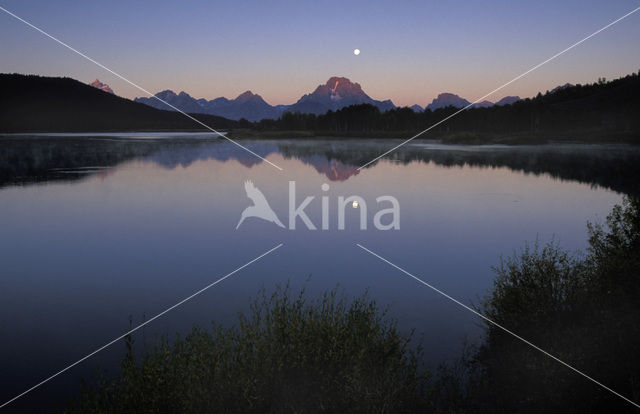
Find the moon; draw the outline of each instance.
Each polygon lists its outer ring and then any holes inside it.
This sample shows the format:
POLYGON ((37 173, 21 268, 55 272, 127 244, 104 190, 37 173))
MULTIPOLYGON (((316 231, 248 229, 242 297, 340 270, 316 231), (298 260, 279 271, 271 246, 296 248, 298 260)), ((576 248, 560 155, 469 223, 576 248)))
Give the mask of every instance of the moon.
POLYGON ((355 54, 353 55, 357 55, 356 56, 360 54, 360 50, 356 48, 357 49, 354 49, 353 53, 355 54))

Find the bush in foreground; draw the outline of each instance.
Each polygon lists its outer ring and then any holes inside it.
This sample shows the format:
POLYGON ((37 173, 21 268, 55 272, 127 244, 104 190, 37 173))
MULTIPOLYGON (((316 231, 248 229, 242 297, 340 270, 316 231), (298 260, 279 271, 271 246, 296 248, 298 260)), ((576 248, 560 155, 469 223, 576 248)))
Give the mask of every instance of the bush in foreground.
MULTIPOLYGON (((584 256, 569 254, 553 242, 545 246, 526 247, 518 254, 504 260, 496 270, 497 275, 493 289, 479 309, 491 319, 630 399, 640 401, 640 257, 640 200, 627 198, 623 204, 614 208, 603 225, 589 224, 589 248, 584 256)), ((475 358, 473 383, 476 393, 472 397, 478 405, 478 412, 636 412, 632 405, 493 325, 487 323, 487 335, 475 358)))
POLYGON ((226 329, 215 327, 208 331, 196 327, 186 337, 177 339, 171 343, 165 338, 152 348, 145 350, 141 359, 135 359, 131 338, 127 342, 128 351, 117 378, 103 381, 84 391, 81 397, 72 402, 66 413, 201 413, 224 412, 242 413, 295 412, 413 412, 425 409, 424 392, 426 373, 420 370, 418 362, 419 351, 412 351, 409 337, 404 337, 397 331, 395 323, 366 295, 351 301, 333 291, 310 303, 304 298, 304 290, 294 298, 287 285, 268 297, 263 289, 252 304, 248 315, 240 315, 237 327, 226 329))

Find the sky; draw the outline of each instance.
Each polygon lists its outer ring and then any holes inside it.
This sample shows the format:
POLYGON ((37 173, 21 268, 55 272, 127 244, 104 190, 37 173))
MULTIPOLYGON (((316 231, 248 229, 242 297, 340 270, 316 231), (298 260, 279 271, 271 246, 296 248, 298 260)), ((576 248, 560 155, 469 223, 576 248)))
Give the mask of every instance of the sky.
MULTIPOLYGON (((248 89, 259 94, 270 104, 291 104, 333 76, 344 76, 359 84, 373 99, 390 99, 397 105, 427 104, 441 92, 451 92, 473 101, 639 6, 640 1, 475 1, 179 1, 80 1, 0 0, 0 5, 151 92, 165 90, 184 91, 197 98, 235 97, 248 89), (362 51, 357 57, 353 52, 356 47, 362 51)), ((640 71, 640 10, 634 14, 488 98, 495 101, 506 95, 531 96, 562 84, 595 82, 599 77, 611 79, 640 71)), ((0 10, 0 72, 72 77, 88 84, 96 78, 110 85, 117 95, 132 98, 146 94, 63 47, 0 10)))

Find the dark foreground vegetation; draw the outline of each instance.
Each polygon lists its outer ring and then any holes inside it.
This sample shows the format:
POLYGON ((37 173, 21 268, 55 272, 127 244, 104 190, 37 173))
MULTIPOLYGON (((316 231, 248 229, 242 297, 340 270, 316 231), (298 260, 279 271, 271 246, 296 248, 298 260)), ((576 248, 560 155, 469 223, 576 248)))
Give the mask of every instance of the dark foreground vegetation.
MULTIPOLYGON (((616 206, 608 217, 605 225, 589 224, 589 248, 585 255, 571 255, 553 242, 543 247, 527 247, 517 256, 504 260, 496 269, 497 275, 493 290, 481 306, 481 311, 494 321, 528 339, 540 347, 635 402, 640 403, 640 249, 640 200, 626 199, 623 206, 616 206)), ((639 412, 633 406, 494 326, 489 325, 485 341, 469 363, 474 372, 471 392, 467 396, 472 407, 481 412, 639 412)))
POLYGON ((263 291, 253 303, 249 315, 241 316, 236 328, 226 329, 214 327, 209 331, 196 328, 184 338, 171 343, 164 339, 145 352, 141 359, 135 360, 130 338, 127 344, 127 356, 122 362, 120 377, 112 381, 105 381, 90 389, 70 407, 68 413, 198 413, 221 412, 237 413, 300 412, 345 412, 406 411, 423 405, 421 389, 424 375, 418 368, 417 355, 407 347, 410 339, 403 337, 374 302, 366 296, 350 301, 332 291, 316 302, 307 302, 303 291, 295 298, 286 286, 268 297, 263 291))
MULTIPOLYGON (((483 343, 465 353, 456 364, 444 365, 434 373, 427 372, 420 363, 420 348, 397 330, 395 324, 367 295, 350 301, 332 291, 317 301, 308 302, 303 292, 294 297, 286 286, 268 297, 264 291, 254 301, 248 316, 241 316, 235 328, 194 329, 187 337, 170 342, 165 337, 138 357, 131 337, 127 342, 127 352, 118 377, 102 380, 84 389, 83 394, 69 404, 66 413, 261 413, 426 412, 443 413, 638 412, 633 406, 489 323, 483 343)), ((627 198, 622 206, 616 206, 603 225, 589 224, 589 250, 583 254, 570 254, 554 243, 529 246, 497 266, 494 287, 479 307, 478 311, 632 400, 640 400, 640 200, 627 198)))

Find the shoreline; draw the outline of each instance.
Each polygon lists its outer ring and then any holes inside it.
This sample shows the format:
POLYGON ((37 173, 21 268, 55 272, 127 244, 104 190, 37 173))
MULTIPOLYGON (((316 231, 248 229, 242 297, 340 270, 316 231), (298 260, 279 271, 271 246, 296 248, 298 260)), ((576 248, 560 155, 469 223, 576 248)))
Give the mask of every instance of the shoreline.
MULTIPOLYGON (((640 133, 630 132, 626 133, 594 131, 582 131, 569 133, 551 132, 521 133, 506 133, 502 134, 463 132, 439 133, 429 132, 413 139, 422 140, 437 141, 446 144, 473 145, 492 144, 517 145, 547 144, 561 142, 565 143, 602 144, 620 143, 629 144, 640 144, 640 133)), ((334 139, 338 138, 361 139, 395 139, 405 141, 420 133, 422 131, 386 131, 352 132, 312 131, 268 131, 246 130, 229 130, 228 137, 234 139, 292 139, 296 138, 307 139, 334 139)))
MULTIPOLYGON (((499 134, 491 133, 459 132, 437 133, 431 131, 412 139, 418 141, 426 141, 460 145, 540 145, 558 143, 593 144, 621 144, 640 145, 640 132, 613 132, 587 130, 570 133, 562 132, 535 132, 503 133, 499 134)), ((354 139, 352 140, 383 139, 406 141, 420 133, 420 131, 390 131, 346 132, 299 130, 265 131, 250 129, 229 129, 218 133, 234 140, 276 140, 280 139, 323 140, 354 139)), ((170 130, 165 129, 149 130, 133 130, 125 131, 121 130, 101 131, 40 131, 0 132, 0 137, 37 136, 109 136, 109 134, 155 134, 159 133, 172 134, 217 134, 208 129, 192 129, 170 130)))

